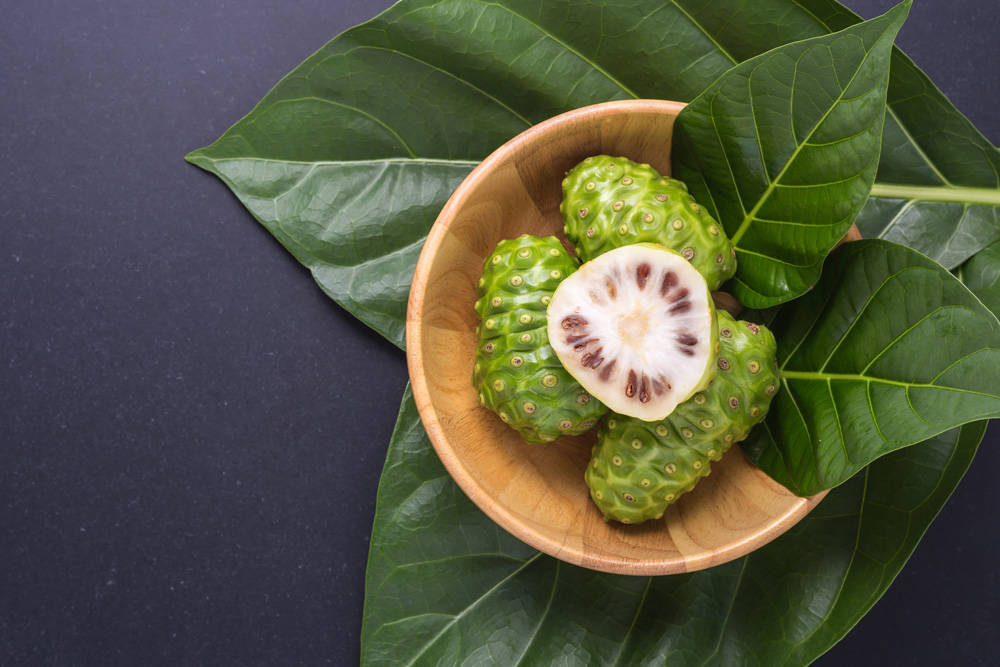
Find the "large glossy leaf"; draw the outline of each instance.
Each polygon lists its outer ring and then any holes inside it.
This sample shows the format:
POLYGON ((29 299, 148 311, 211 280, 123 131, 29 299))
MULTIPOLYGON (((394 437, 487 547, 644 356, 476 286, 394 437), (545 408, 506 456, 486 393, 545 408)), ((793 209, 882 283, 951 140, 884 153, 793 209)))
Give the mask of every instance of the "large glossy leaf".
POLYGON ((677 118, 672 163, 675 176, 687 182, 691 192, 722 223, 731 238, 738 260, 738 271, 729 288, 744 305, 761 309, 791 300, 811 288, 821 272, 824 258, 849 229, 869 196, 879 158, 892 43, 910 8, 905 2, 876 19, 827 35, 782 46, 731 68, 685 108, 677 118))
POLYGON ((1000 318, 1000 242, 996 242, 978 253, 966 262, 961 268, 958 275, 974 294, 1000 318))
MULTIPOLYGON (((423 235, 461 177, 496 146, 536 121, 578 106, 627 96, 690 100, 734 64, 785 43, 830 32, 860 20, 831 0, 718 0, 708 3, 691 0, 576 3, 571 0, 404 0, 380 16, 335 38, 288 75, 247 115, 210 146, 192 152, 187 159, 221 177, 252 212, 311 271, 325 293, 401 347, 407 288, 423 235)), ((975 188, 980 199, 995 182, 996 151, 899 52, 894 55, 885 143, 896 147, 882 157, 875 194, 860 219, 911 201, 878 196, 880 185, 949 186, 930 191, 906 210, 920 210, 919 225, 947 239, 953 257, 970 256, 993 240, 988 231, 981 237, 955 228, 953 206, 938 207, 937 199, 951 195, 950 185, 975 188), (933 176, 936 171, 947 177, 947 184, 933 176)), ((995 215, 996 207, 986 203, 969 216, 995 215)))
POLYGON ((413 272, 426 235, 443 203, 476 163, 468 161, 400 158, 304 161, 250 157, 211 157, 201 151, 189 156, 190 161, 214 172, 237 194, 251 213, 308 269, 323 291, 347 310, 399 346, 403 347, 405 310, 413 272))
POLYGON ((905 247, 880 240, 865 240, 844 245, 828 259, 828 274, 809 295, 782 307, 774 316, 772 326, 776 338, 782 381, 765 423, 744 444, 745 451, 762 469, 797 493, 807 496, 842 483, 875 459, 969 421, 1000 416, 1000 386, 996 381, 1000 362, 1000 321, 956 278, 930 259, 905 247))
POLYGON ((773 543, 737 561, 692 574, 657 577, 632 577, 599 573, 566 564, 534 551, 504 532, 469 501, 448 476, 429 443, 407 389, 381 478, 367 574, 362 650, 362 665, 500 664, 505 665, 805 665, 837 642, 880 597, 908 558, 922 534, 962 477, 984 433, 985 424, 969 425, 883 459, 829 495, 810 515, 773 543))
MULTIPOLYGON (((951 270, 1000 237, 1000 152, 959 112, 906 55, 897 49, 894 53, 887 101, 888 107, 879 172, 870 199, 856 222, 864 237, 883 238, 915 248, 951 270)), ((837 28, 858 20, 856 16, 841 15, 839 19, 827 21, 830 27, 837 28)), ((814 3, 823 9, 835 4, 827 0, 819 0, 814 3)))
MULTIPOLYGON (((915 248, 951 269, 1000 237, 1000 153, 947 99, 904 53, 893 49, 881 159, 872 195, 856 222, 865 237, 883 237, 915 248)), ((734 64, 791 41, 843 29, 862 20, 858 16, 834 0, 729 0, 721 2, 689 3, 689 11, 704 31, 715 39, 734 64)))

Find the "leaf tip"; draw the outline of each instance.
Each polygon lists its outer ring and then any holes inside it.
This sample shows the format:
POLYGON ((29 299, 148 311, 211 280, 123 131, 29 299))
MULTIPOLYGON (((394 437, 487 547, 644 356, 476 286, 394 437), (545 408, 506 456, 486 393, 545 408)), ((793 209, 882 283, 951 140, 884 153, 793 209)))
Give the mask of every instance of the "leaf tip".
POLYGON ((885 16, 890 18, 891 22, 901 26, 906 19, 912 7, 912 0, 903 0, 888 10, 884 15, 885 16))
POLYGON ((211 166, 211 159, 205 156, 203 147, 190 152, 184 156, 184 160, 189 163, 208 171, 212 171, 211 166))

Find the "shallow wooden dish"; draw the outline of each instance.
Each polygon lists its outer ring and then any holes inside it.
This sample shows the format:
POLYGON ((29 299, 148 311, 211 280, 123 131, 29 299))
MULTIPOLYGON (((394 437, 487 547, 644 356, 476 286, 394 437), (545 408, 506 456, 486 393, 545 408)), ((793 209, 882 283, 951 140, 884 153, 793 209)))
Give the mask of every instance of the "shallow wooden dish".
POLYGON ((667 176, 673 123, 683 104, 669 101, 637 100, 605 103, 568 112, 531 128, 496 150, 472 172, 453 194, 432 228, 420 257, 410 294, 407 318, 407 358, 416 404, 433 446, 455 481, 476 504, 504 529, 533 547, 565 561, 597 570, 634 575, 657 575, 693 571, 727 562, 762 546, 791 527, 818 503, 824 494, 807 499, 796 497, 748 462, 737 445, 713 466, 712 474, 670 508, 662 519, 635 526, 606 523, 591 501, 583 478, 596 432, 543 445, 529 445, 487 409, 481 407, 471 382, 477 319, 473 306, 483 262, 499 241, 526 233, 563 236, 559 209, 562 177, 572 166, 589 155, 605 153, 647 162, 667 176))

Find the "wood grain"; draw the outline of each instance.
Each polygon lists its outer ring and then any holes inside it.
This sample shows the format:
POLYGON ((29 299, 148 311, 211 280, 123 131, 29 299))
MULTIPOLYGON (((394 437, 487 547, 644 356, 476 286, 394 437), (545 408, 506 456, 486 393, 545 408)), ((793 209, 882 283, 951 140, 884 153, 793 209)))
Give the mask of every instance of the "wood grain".
POLYGON ((672 506, 661 519, 633 527, 604 521, 590 499, 583 476, 597 432, 544 445, 529 445, 479 403, 471 381, 476 343, 474 301, 483 262, 499 241, 526 233, 563 236, 559 207, 563 174, 585 157, 604 153, 649 163, 666 176, 670 171, 670 147, 673 123, 683 104, 669 101, 638 100, 606 103, 572 111, 530 128, 494 152, 469 175, 446 204, 429 235, 418 263, 410 295, 407 319, 407 357, 416 405, 432 443, 446 468, 465 493, 500 526, 535 548, 571 563, 602 571, 636 575, 657 575, 692 571, 727 562, 765 544, 792 526, 825 496, 797 498, 752 465, 737 446, 713 466, 712 474, 672 506))

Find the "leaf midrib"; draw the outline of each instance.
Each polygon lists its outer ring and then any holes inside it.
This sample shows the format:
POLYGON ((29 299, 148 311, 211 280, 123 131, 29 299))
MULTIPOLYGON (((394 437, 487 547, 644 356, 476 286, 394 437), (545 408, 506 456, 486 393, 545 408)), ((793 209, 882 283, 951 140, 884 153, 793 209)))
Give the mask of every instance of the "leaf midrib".
POLYGON ((744 558, 734 586, 733 593, 726 614, 720 627, 719 635, 716 642, 713 650, 705 659, 699 667, 705 667, 719 654, 731 616, 740 592, 747 569, 749 558, 744 558))
POLYGON ((637 605, 630 624, 619 644, 619 649, 610 667, 618 667, 632 633, 643 610, 650 589, 653 582, 654 577, 651 576, 647 578, 647 582, 639 601, 637 605))
POLYGON ((426 652, 433 645, 457 622, 480 603, 496 591, 506 583, 514 578, 542 556, 542 552, 536 552, 534 555, 525 560, 522 565, 507 575, 469 604, 460 612, 456 615, 429 640, 421 647, 411 660, 407 663, 406 667, 412 667, 426 652))
POLYGON ((739 61, 729 53, 713 35, 677 0, 669 0, 718 50, 718 51, 734 65, 740 64, 739 61))
MULTIPOLYGON (((942 182, 940 186, 913 186, 875 181, 871 193, 871 197, 902 198, 913 201, 955 202, 984 204, 1000 206, 1000 189, 995 189, 954 185, 940 170, 933 160, 927 155, 923 148, 913 137, 908 127, 899 117, 890 102, 886 104, 886 113, 891 116, 905 136, 907 141, 918 153, 923 161, 942 182)), ((670 1, 707 37, 720 53, 737 66, 741 62, 730 55, 717 39, 699 23, 675 0, 670 1)), ((830 34, 834 31, 826 22, 817 16, 800 2, 792 2, 811 17, 830 34)), ((732 239, 735 246, 736 237, 732 239)))
POLYGON ((849 381, 882 384, 907 388, 924 388, 958 392, 1000 400, 1000 395, 987 393, 959 387, 929 383, 914 383, 877 377, 846 373, 834 373, 814 371, 795 371, 781 370, 782 379, 817 381, 821 382, 838 381, 849 381))
MULTIPOLYGON (((860 549, 865 507, 868 502, 870 470, 866 468, 863 473, 864 482, 859 503, 858 512, 847 515, 856 519, 857 525, 855 532, 855 537, 850 559, 844 573, 836 594, 819 621, 814 626, 807 636, 792 644, 792 648, 803 646, 817 634, 819 628, 825 624, 835 611, 846 588, 849 577, 860 549)), ((791 649, 782 662, 781 666, 787 665, 791 657, 791 649)), ((907 516, 910 516, 911 512, 907 512, 907 516)))
POLYGON ((584 55, 574 47, 546 29, 534 21, 506 6, 497 2, 480 1, 483 5, 496 7, 518 18, 534 28, 557 44, 561 46, 602 75, 609 81, 616 85, 633 98, 638 99, 640 96, 605 69, 597 63, 584 55))
MULTIPOLYGON (((929 157, 924 149, 913 136, 909 128, 898 115, 892 105, 900 100, 886 103, 886 114, 891 116, 906 138, 908 142, 916 151, 924 162, 943 183, 951 185, 950 181, 941 171, 933 160, 929 157)), ((829 33, 837 32, 834 28, 798 0, 792 0, 793 4, 810 16, 829 33)), ((852 25, 862 22, 862 18, 848 8, 844 7, 857 21, 852 25)))
MULTIPOLYGON (((802 142, 796 145, 792 153, 786 161, 774 179, 769 179, 768 186, 757 201, 752 210, 746 214, 743 221, 731 238, 732 245, 736 247, 739 241, 748 229, 756 214, 768 200, 786 172, 795 161, 808 140, 827 119, 834 109, 843 101, 846 94, 867 62, 878 43, 877 40, 873 48, 865 51, 865 55, 848 82, 841 89, 836 99, 803 138, 802 142)), ((760 135, 756 128, 757 122, 754 118, 755 135, 760 135)), ((749 82, 756 67, 747 75, 749 82)), ((802 53, 796 59, 796 66, 801 59, 802 53)), ((886 75, 886 81, 883 85, 887 84, 888 78, 886 75)), ((794 100, 794 90, 792 94, 794 100)), ((759 64, 763 64, 764 60, 759 64)))
POLYGON ((507 111, 529 127, 532 125, 531 121, 497 97, 468 80, 450 71, 405 51, 399 49, 379 46, 371 44, 361 44, 353 49, 333 55, 339 56, 347 55, 360 50, 368 49, 394 53, 418 63, 448 76, 486 97, 507 111))
POLYGON ((465 160, 415 157, 417 158, 401 157, 373 158, 357 160, 298 160, 252 156, 212 157, 204 153, 202 148, 188 154, 185 159, 193 163, 198 164, 194 161, 206 161, 216 164, 225 162, 254 161, 306 166, 347 166, 387 164, 425 164, 448 166, 477 166, 482 161, 478 160, 465 160))

